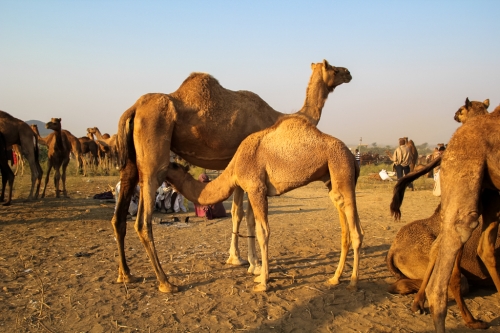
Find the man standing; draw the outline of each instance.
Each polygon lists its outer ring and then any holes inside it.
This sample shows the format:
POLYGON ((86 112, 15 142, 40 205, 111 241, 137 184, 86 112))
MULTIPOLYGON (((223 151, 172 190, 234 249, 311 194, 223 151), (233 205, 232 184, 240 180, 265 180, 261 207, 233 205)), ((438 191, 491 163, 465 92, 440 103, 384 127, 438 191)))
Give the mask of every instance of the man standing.
POLYGON ((358 149, 355 149, 355 159, 358 164, 359 168, 360 166, 360 153, 358 149))
MULTIPOLYGON (((391 158, 390 154, 389 157, 394 163, 397 176, 397 179, 399 179, 410 172, 410 164, 412 159, 412 155, 410 149, 406 145, 405 138, 399 138, 399 146, 394 152, 391 158)), ((407 186, 413 191, 413 184, 411 183, 407 186)))

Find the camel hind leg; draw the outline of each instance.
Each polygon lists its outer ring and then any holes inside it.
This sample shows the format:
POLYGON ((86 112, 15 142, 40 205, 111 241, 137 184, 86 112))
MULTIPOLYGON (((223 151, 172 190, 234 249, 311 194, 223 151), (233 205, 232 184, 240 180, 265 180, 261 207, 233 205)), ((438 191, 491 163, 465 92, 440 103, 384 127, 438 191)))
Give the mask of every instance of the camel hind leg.
POLYGON ((335 285, 338 284, 345 265, 347 254, 349 250, 350 244, 352 244, 353 252, 353 269, 350 283, 346 289, 357 290, 359 262, 359 253, 362 243, 363 237, 363 233, 356 207, 354 181, 339 181, 333 178, 329 184, 330 190, 329 195, 335 206, 339 214, 339 218, 342 232, 341 239, 341 252, 338 266, 333 277, 328 280, 328 283, 335 285))
POLYGON ((15 176, 8 164, 7 160, 0 160, 0 169, 2 177, 2 188, 0 196, 0 202, 3 202, 5 197, 5 193, 7 182, 9 185, 9 195, 7 200, 3 205, 3 206, 7 206, 11 205, 13 184, 15 176))
POLYGON ((253 212, 255 216, 257 236, 261 252, 262 259, 262 263, 260 271, 260 275, 255 278, 254 281, 259 283, 258 285, 254 286, 253 291, 257 292, 266 291, 268 290, 269 274, 268 249, 270 233, 270 230, 268 222, 268 204, 267 197, 264 193, 266 192, 261 190, 261 194, 249 193, 248 192, 249 206, 251 205, 253 212))
POLYGON ((247 264, 248 262, 241 258, 238 245, 239 237, 239 227, 244 214, 243 205, 243 199, 244 191, 238 186, 233 193, 233 200, 231 209, 232 225, 232 235, 230 248, 229 253, 229 257, 226 262, 228 264, 241 266, 247 264))

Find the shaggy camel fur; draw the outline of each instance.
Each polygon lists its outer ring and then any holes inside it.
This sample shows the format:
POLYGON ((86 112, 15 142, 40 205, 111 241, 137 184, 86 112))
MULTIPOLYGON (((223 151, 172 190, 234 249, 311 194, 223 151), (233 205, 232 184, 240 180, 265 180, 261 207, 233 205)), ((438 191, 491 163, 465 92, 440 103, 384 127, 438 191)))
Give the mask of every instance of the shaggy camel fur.
POLYGON ((7 149, 11 148, 15 143, 21 147, 22 154, 27 160, 29 164, 31 172, 31 182, 32 184, 28 198, 28 200, 36 199, 38 197, 43 173, 42 169, 39 162, 39 158, 38 141, 36 136, 33 132, 28 124, 23 121, 12 116, 4 111, 0 111, 0 131, 4 136, 7 149))
POLYGON ((488 114, 487 110, 490 104, 489 98, 482 102, 474 101, 470 102, 468 98, 466 98, 465 104, 456 111, 454 118, 454 120, 461 123, 465 123, 469 119, 479 115, 483 115, 488 114))
MULTIPOLYGON (((193 73, 183 83, 178 90, 170 94, 146 94, 122 115, 119 122, 117 143, 120 156, 121 170, 120 174, 121 186, 114 215, 112 221, 117 241, 120 259, 119 263, 118 282, 124 281, 129 282, 134 281, 126 262, 124 247, 127 211, 136 183, 140 183, 141 191, 135 228, 151 260, 160 285, 159 290, 172 293, 178 289, 169 283, 157 257, 153 239, 151 221, 155 198, 155 192, 164 178, 169 162, 169 151, 172 151, 191 164, 209 169, 221 170, 226 167, 242 140, 253 133, 271 126, 280 118, 286 115, 273 109, 257 95, 248 91, 233 91, 223 88, 216 79, 207 74, 193 73)), ((315 126, 318 122, 324 105, 329 94, 340 84, 350 82, 351 76, 347 68, 335 67, 324 61, 311 66, 313 71, 308 86, 304 106, 297 113, 306 116, 315 126)), ((243 191, 239 187, 234 191, 232 211, 233 231, 228 263, 238 265, 246 263, 240 256, 238 245, 238 232, 240 223, 243 217, 243 191)), ((256 273, 257 259, 255 248, 255 239, 248 239, 249 272, 256 273)), ((247 213, 247 224, 253 225, 253 216, 247 213)))
MULTIPOLYGON (((439 235, 441 220, 440 216, 441 210, 439 205, 433 215, 429 218, 412 222, 402 227, 396 235, 388 252, 386 260, 389 271, 399 280, 389 286, 389 292, 394 293, 406 294, 420 291, 429 262, 430 253, 433 243, 439 235)), ((471 236, 464 246, 459 266, 452 271, 457 275, 452 278, 450 284, 450 289, 456 301, 466 325, 470 328, 488 328, 487 324, 474 318, 463 301, 462 292, 467 286, 460 285, 460 274, 464 274, 469 282, 483 286, 493 284, 487 270, 494 269, 500 247, 500 235, 493 233, 494 229, 490 228, 486 230, 488 234, 481 239, 481 233, 483 229, 483 221, 481 217, 477 228, 472 232, 471 236), (494 249, 488 247, 487 238, 496 239, 494 249), (492 265, 489 269, 486 265, 492 265)), ((488 207, 489 211, 483 211, 483 214, 494 214, 489 217, 498 220, 494 215, 499 213, 500 203, 500 198, 497 192, 490 191, 481 195, 482 207, 488 207)), ((418 312, 421 302, 420 298, 426 297, 421 290, 418 295, 411 309, 418 312)))
MULTIPOLYGON (((481 207, 480 202, 481 194, 487 191, 498 191, 500 187, 500 170, 497 162, 500 158, 500 154, 496 148, 500 145, 500 106, 495 111, 488 115, 478 116, 467 120, 453 135, 441 160, 437 160, 431 164, 441 162, 440 176, 441 182, 441 231, 431 250, 429 265, 424 278, 423 285, 428 285, 425 289, 437 333, 445 331, 446 304, 447 285, 456 283, 453 272, 457 270, 456 263, 459 259, 463 249, 463 244, 470 238, 472 231, 477 227, 479 215, 483 214, 483 225, 479 244, 487 251, 493 252, 496 238, 487 235, 497 235, 499 219, 495 212, 498 208, 494 206, 481 207)), ((495 268, 496 263, 485 263, 498 291, 500 289, 500 277, 495 268)), ((424 296, 417 294, 420 298, 414 302, 415 307, 423 308, 424 296)))
POLYGON ((5 198, 5 193, 7 182, 9 185, 9 195, 7 201, 2 206, 8 206, 11 204, 12 196, 13 184, 15 175, 9 165, 8 165, 10 150, 7 149, 6 140, 2 133, 0 131, 0 171, 2 178, 2 188, 0 196, 0 202, 3 202, 5 198))
POLYGON ((66 183, 66 169, 70 158, 71 144, 67 135, 63 134, 61 127, 61 118, 51 118, 50 122, 46 123, 46 128, 54 130, 54 132, 48 135, 46 140, 48 148, 48 166, 47 173, 41 198, 44 198, 52 166, 55 170, 54 179, 54 184, 56 192, 56 198, 60 197, 60 192, 59 185, 61 179, 62 181, 62 188, 63 196, 67 198, 66 183), (62 167, 62 173, 59 171, 62 167))
MULTIPOLYGON (((70 131, 66 130, 62 130, 62 134, 66 136, 70 143, 71 147, 71 151, 76 159, 77 165, 77 176, 80 172, 84 175, 86 174, 86 167, 83 161, 81 144, 78 138, 75 137, 70 131)), ((47 140, 50 135, 44 138, 40 136, 37 124, 32 124, 31 127, 33 131, 37 136, 39 141, 38 142, 43 145, 48 146, 47 140)))
POLYGON ((254 287, 254 291, 268 291, 269 272, 268 259, 268 250, 270 231, 268 223, 268 196, 277 196, 314 181, 320 180, 326 183, 329 189, 329 195, 339 214, 342 233, 340 261, 334 276, 328 282, 332 284, 338 284, 344 267, 349 245, 352 244, 354 261, 349 289, 356 290, 358 281, 359 251, 362 241, 363 233, 356 207, 355 187, 359 172, 354 156, 342 141, 322 133, 303 116, 291 116, 279 120, 274 126, 248 136, 240 145, 233 158, 221 175, 211 182, 203 183, 196 180, 183 168, 174 162, 169 165, 166 178, 173 185, 189 200, 201 205, 209 205, 227 199, 238 186, 248 193, 249 206, 255 217, 257 234, 262 256, 261 275, 254 280, 261 283, 254 287))

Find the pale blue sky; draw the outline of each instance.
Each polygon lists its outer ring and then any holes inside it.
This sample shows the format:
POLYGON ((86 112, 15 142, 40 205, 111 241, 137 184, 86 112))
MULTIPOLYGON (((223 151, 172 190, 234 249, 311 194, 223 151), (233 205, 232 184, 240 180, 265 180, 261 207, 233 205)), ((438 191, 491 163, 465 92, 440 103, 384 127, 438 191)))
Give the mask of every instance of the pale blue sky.
POLYGON ((87 127, 99 127, 102 132, 116 133, 119 116, 143 94, 150 92, 172 93, 192 71, 209 72, 225 87, 232 90, 250 90, 258 94, 275 109, 288 114, 301 108, 311 71, 309 64, 327 59, 332 65, 346 67, 351 71, 354 80, 337 88, 326 102, 319 128, 351 145, 360 142, 396 145, 398 137, 407 136, 417 144, 447 142, 458 125, 453 119, 454 112, 463 104, 466 97, 481 101, 490 98, 490 112, 500 103, 500 1, 185 1, 0 1, 0 108, 23 120, 49 121, 53 117, 61 117, 63 127, 82 137, 87 127))

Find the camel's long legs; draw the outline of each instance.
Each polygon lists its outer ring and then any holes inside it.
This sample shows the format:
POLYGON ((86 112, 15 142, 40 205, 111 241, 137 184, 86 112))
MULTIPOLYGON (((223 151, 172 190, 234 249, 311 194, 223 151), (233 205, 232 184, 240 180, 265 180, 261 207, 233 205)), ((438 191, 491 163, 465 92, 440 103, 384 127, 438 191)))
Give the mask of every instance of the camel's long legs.
POLYGON ((260 275, 256 277, 254 281, 260 283, 254 287, 253 290, 257 292, 262 291, 268 291, 269 272, 268 251, 270 232, 268 221, 268 201, 264 190, 261 195, 248 193, 249 205, 251 205, 255 215, 257 236, 261 251, 262 259, 262 263, 260 275))
POLYGON ((130 270, 127 264, 124 247, 124 242, 127 230, 126 222, 129 205, 136 186, 138 182, 137 166, 129 160, 120 174, 120 190, 118 194, 118 199, 116 205, 116 210, 111 221, 117 242, 119 258, 119 268, 117 282, 134 282, 138 279, 131 276, 130 270))
POLYGON ((226 262, 227 264, 238 265, 244 265, 248 263, 248 262, 241 258, 238 243, 239 239, 238 234, 241 221, 244 215, 243 205, 243 201, 244 191, 238 186, 233 193, 233 199, 231 211, 232 221, 232 232, 231 243, 229 253, 229 257, 226 262))
POLYGON ((433 270, 437 256, 437 252, 439 248, 439 244, 441 240, 441 235, 439 235, 433 243, 429 253, 429 263, 426 270, 422 283, 419 290, 416 294, 413 301, 411 310, 414 312, 424 312, 425 300, 425 290, 427 286, 433 270))
POLYGON ((476 329, 484 329, 488 327, 487 323, 475 319, 470 312, 465 303, 461 290, 461 280, 460 263, 463 251, 463 246, 457 255, 453 269, 450 281, 450 288, 452 292, 460 312, 464 321, 469 328, 476 329))
POLYGON ((255 236, 255 218, 253 210, 252 205, 248 204, 247 210, 246 217, 248 236, 248 242, 247 240, 248 248, 248 258, 250 265, 247 271, 255 275, 260 275, 261 271, 261 266, 260 266, 256 251, 255 236))

